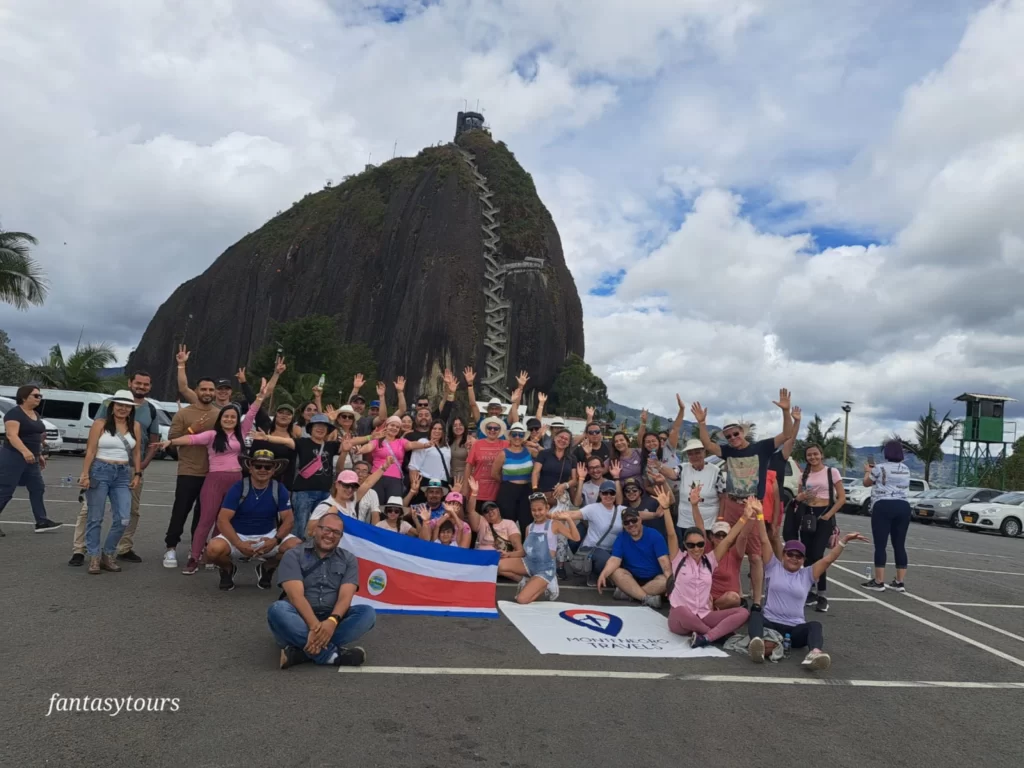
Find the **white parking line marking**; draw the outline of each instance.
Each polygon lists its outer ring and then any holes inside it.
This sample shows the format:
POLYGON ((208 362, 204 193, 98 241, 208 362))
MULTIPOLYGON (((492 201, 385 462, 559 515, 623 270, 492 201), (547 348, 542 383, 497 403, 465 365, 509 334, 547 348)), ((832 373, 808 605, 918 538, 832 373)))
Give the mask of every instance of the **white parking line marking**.
POLYGON ((762 685, 782 685, 881 688, 947 688, 997 690, 1001 689, 1024 690, 1024 682, 923 681, 831 679, 812 676, 787 678, 749 675, 684 675, 668 673, 629 672, 598 670, 462 668, 441 667, 364 666, 360 667, 339 667, 339 673, 353 675, 379 674, 394 675, 510 677, 558 677, 604 679, 647 680, 660 680, 682 682, 735 683, 762 685))
MULTIPOLYGON (((912 563, 911 568, 928 568, 957 571, 984 574, 1001 575, 1024 576, 1024 572, 1009 572, 1001 571, 983 570, 972 568, 968 568, 912 563)), ((866 561, 844 560, 845 563, 856 564, 873 565, 873 561, 866 561)), ((858 576, 863 576, 863 573, 854 573, 858 576)))
MULTIPOLYGON (((912 619, 924 625, 937 630, 941 632, 1010 662, 1024 669, 1024 659, 1018 658, 923 618, 872 596, 868 596, 869 600, 897 613, 912 619)), ((833 578, 828 581, 856 594, 863 594, 860 590, 842 583, 833 578)), ((829 570, 838 568, 857 577, 857 573, 833 564, 829 570)))
POLYGON ((1001 609, 1024 609, 1024 605, 1004 604, 971 603, 963 602, 951 602, 937 601, 936 605, 960 607, 1000 608, 1001 609))
POLYGON ((985 557, 993 557, 1001 559, 1005 559, 1018 560, 1019 558, 1008 556, 986 553, 963 552, 958 550, 936 549, 907 546, 906 549, 911 550, 945 553, 960 554, 965 555, 985 557))

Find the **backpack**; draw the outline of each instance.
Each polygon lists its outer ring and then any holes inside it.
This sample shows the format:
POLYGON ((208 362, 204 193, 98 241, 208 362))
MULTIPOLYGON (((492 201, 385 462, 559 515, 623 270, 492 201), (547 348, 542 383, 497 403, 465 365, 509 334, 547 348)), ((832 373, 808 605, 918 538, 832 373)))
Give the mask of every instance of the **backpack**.
MULTIPOLYGON (((242 488, 238 503, 239 508, 251 490, 251 484, 249 476, 242 479, 242 488)), ((271 480, 271 488, 276 507, 280 509, 280 486, 277 480, 271 480)))

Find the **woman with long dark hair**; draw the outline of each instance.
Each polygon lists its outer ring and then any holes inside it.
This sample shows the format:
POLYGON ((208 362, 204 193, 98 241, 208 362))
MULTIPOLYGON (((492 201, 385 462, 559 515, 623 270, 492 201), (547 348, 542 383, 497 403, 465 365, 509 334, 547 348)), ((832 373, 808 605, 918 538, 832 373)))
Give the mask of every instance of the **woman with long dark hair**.
POLYGON ((267 383, 265 379, 260 390, 243 419, 240 415, 240 408, 233 402, 222 408, 218 414, 213 430, 194 434, 189 434, 160 443, 162 451, 172 445, 206 445, 209 456, 209 470, 204 481, 200 495, 200 519, 192 538, 191 553, 183 572, 186 576, 198 572, 199 558, 216 521, 224 497, 229 489, 241 479, 241 466, 239 458, 245 447, 245 436, 252 430, 256 415, 267 393, 267 383))
POLYGON ((291 431, 291 436, 295 438, 301 437, 306 434, 306 426, 315 414, 320 413, 320 399, 318 396, 316 400, 303 402, 295 413, 291 431))
POLYGON ((905 545, 911 518, 911 509, 907 499, 911 471, 904 462, 904 451, 901 443, 895 439, 886 443, 883 450, 884 462, 876 466, 869 463, 865 466, 863 484, 871 489, 871 520, 874 543, 874 572, 873 579, 862 584, 864 588, 875 591, 884 591, 886 587, 898 592, 906 592, 904 582, 908 564, 908 557, 905 545), (886 547, 890 537, 892 542, 896 571, 893 581, 885 585, 886 547))
POLYGON ((85 538, 89 561, 88 574, 98 575, 102 570, 117 572, 122 570, 115 560, 117 545, 130 518, 131 506, 131 492, 141 480, 141 427, 134 419, 135 399, 131 391, 119 390, 113 395, 106 418, 96 418, 91 427, 79 484, 86 492, 88 508, 85 538), (104 510, 108 497, 110 501, 112 522, 102 553, 100 546, 101 532, 104 510))
MULTIPOLYGON (((45 486, 41 471, 46 465, 46 457, 43 453, 45 426, 37 411, 42 401, 40 389, 33 385, 26 385, 19 388, 16 393, 17 407, 9 409, 4 417, 6 437, 0 450, 0 513, 11 500, 17 485, 25 485, 29 495, 32 512, 35 519, 35 533, 55 531, 62 525, 47 518, 43 498, 45 486)), ((0 529, 0 536, 4 535, 0 529)))
POLYGON ((427 438, 423 438, 419 442, 426 442, 430 444, 430 448, 417 452, 409 461, 408 466, 409 472, 415 471, 419 472, 423 488, 432 479, 441 480, 449 489, 452 485, 454 475, 452 469, 451 450, 447 443, 447 436, 444 422, 436 418, 430 425, 427 438))
MULTIPOLYGON (((295 472, 294 468, 295 454, 294 448, 282 443, 256 437, 253 441, 249 453, 254 456, 257 450, 270 450, 274 455, 275 459, 286 460, 287 462, 281 471, 273 478, 291 492, 292 482, 295 472)), ((290 438, 296 416, 294 407, 289 404, 282 403, 277 406, 270 430, 267 434, 271 437, 290 438)))
POLYGON ((632 477, 637 477, 641 475, 641 450, 631 446, 629 437, 621 430, 613 434, 611 445, 611 460, 620 462, 620 480, 624 481, 632 477))
POLYGON ((470 447, 468 438, 469 434, 464 421, 460 416, 453 416, 448 425, 447 440, 451 453, 451 473, 453 477, 465 474, 466 461, 470 447))

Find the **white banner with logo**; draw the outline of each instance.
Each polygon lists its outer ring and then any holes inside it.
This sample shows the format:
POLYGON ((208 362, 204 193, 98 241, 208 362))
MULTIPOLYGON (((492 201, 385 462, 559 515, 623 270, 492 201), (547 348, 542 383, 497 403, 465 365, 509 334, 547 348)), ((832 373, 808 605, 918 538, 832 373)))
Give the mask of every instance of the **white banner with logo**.
POLYGON ((596 656, 675 658, 728 657, 727 653, 715 647, 691 649, 688 638, 669 632, 666 617, 652 609, 640 606, 632 607, 589 606, 570 603, 542 602, 525 605, 501 600, 498 605, 503 613, 541 654, 596 656))

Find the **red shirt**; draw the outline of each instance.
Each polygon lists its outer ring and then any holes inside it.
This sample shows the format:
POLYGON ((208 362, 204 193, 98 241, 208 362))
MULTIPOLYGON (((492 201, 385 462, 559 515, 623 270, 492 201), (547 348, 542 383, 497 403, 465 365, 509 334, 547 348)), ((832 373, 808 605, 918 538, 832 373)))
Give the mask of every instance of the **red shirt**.
POLYGON ((767 523, 772 523, 776 507, 776 502, 778 491, 778 484, 776 472, 768 469, 766 481, 766 491, 762 504, 765 521, 767 523))
POLYGON ((711 597, 713 601, 730 591, 742 594, 740 583, 740 567, 744 551, 742 547, 733 546, 717 565, 712 575, 711 597))
POLYGON ((495 459, 504 449, 508 445, 506 440, 490 441, 486 439, 478 439, 470 450, 466 461, 467 467, 472 468, 472 475, 479 485, 477 501, 496 501, 501 480, 492 479, 492 466, 495 459))

